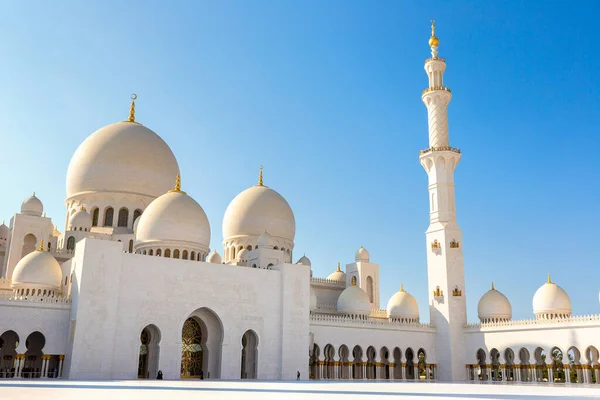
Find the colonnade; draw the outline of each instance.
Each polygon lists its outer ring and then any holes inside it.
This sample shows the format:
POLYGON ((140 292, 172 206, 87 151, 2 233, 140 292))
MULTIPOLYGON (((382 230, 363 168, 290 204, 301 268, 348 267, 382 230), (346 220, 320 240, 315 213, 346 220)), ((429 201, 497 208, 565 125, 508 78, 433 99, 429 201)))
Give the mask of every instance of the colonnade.
POLYGON ((22 378, 61 378, 63 369, 64 355, 55 355, 45 354, 41 356, 42 361, 41 368, 37 368, 34 370, 29 370, 26 366, 26 354, 16 354, 13 359, 13 364, 12 368, 5 368, 0 371, 0 378, 13 378, 17 379, 22 378), (54 367, 50 368, 52 364, 54 360, 54 367), (56 361, 58 362, 56 366, 56 361))
POLYGON ((323 379, 372 380, 395 380, 406 381, 435 380, 437 364, 425 364, 424 369, 424 376, 420 376, 418 363, 409 364, 405 363, 384 363, 378 362, 372 363, 347 361, 349 362, 337 361, 329 362, 323 361, 311 362, 310 369, 310 379, 323 379))

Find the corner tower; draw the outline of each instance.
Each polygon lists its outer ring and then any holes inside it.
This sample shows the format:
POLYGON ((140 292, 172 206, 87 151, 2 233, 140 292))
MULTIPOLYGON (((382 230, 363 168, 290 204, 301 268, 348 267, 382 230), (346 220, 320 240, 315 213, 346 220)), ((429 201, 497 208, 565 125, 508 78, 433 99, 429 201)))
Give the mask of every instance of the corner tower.
POLYGON ((466 308, 464 270, 462 250, 462 234, 456 219, 454 187, 454 170, 461 158, 460 149, 451 147, 449 141, 447 108, 452 96, 450 90, 444 86, 443 77, 446 67, 446 61, 438 56, 439 39, 435 36, 435 22, 432 20, 432 33, 429 42, 432 57, 426 60, 424 67, 429 79, 429 87, 422 92, 422 99, 428 111, 429 148, 420 151, 420 162, 428 174, 430 210, 430 224, 426 232, 426 242, 430 315, 431 323, 436 326, 436 354, 438 362, 438 379, 446 381, 453 381, 466 379, 464 375, 464 354, 463 327, 466 322, 466 308))

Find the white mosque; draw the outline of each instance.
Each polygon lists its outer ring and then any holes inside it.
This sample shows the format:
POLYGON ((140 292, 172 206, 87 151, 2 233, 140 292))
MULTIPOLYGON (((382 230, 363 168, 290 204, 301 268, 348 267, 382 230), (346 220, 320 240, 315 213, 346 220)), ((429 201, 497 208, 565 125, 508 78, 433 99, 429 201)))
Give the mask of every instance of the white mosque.
POLYGON ((494 286, 479 299, 478 322, 468 323, 461 234, 455 210, 454 171, 461 157, 460 150, 449 145, 447 108, 453 94, 442 82, 447 62, 437 54, 439 42, 432 24, 431 57, 424 62, 429 84, 421 96, 428 111, 429 145, 418 157, 428 176, 430 224, 425 235, 429 298, 430 321, 421 322, 418 303, 402 286, 381 308, 379 266, 364 247, 357 249, 353 262, 339 267, 326 278, 313 277, 308 257, 294 258, 295 220, 293 210, 283 196, 263 183, 262 170, 257 184, 241 192, 230 202, 223 219, 222 249, 210 249, 211 228, 204 210, 182 187, 177 159, 159 135, 135 120, 134 100, 128 120, 103 127, 85 139, 73 155, 67 172, 64 233, 58 231, 35 194, 24 201, 19 212, 11 216, 9 225, 0 225, 0 378, 125 379, 155 379, 160 370, 166 379, 297 379, 348 380, 407 380, 600 383, 600 316, 573 316, 568 293, 548 278, 533 296, 533 319, 514 321, 509 300, 494 286))

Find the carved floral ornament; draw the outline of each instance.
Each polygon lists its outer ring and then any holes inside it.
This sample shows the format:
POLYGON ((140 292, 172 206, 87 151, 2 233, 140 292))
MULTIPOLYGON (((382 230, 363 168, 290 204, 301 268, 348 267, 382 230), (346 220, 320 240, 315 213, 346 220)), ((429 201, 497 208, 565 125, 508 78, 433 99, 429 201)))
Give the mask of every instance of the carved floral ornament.
POLYGON ((441 246, 440 242, 436 239, 431 243, 431 248, 434 249, 440 249, 441 247, 441 246))
POLYGON ((454 238, 450 243, 450 248, 459 248, 460 246, 460 242, 455 240, 454 238))
POLYGON ((443 297, 443 292, 438 285, 436 288, 433 292, 433 296, 436 297, 443 297))

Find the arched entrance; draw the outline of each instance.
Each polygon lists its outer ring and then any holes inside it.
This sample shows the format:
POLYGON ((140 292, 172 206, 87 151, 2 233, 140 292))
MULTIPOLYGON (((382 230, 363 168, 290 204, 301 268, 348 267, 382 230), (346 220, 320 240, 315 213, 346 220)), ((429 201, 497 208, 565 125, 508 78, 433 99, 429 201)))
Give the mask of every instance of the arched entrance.
POLYGON ((223 330, 221 322, 215 313, 206 308, 202 308, 193 312, 185 321, 182 327, 182 345, 181 368, 180 376, 183 380, 187 378, 206 379, 212 378, 216 379, 220 378, 222 345, 223 337, 223 330))
POLYGON ((310 355, 309 365, 310 367, 310 379, 319 379, 321 378, 320 374, 319 361, 320 351, 320 347, 315 343, 312 348, 312 352, 310 355))
POLYGON ((24 363, 21 376, 24 378, 37 378, 41 377, 42 359, 43 354, 42 350, 45 344, 45 336, 40 332, 36 331, 29 335, 25 341, 27 350, 25 356, 24 363))
POLYGON ((160 346, 159 345, 161 336, 158 328, 154 325, 147 325, 142 331, 140 335, 140 344, 138 362, 138 379, 153 379, 157 376, 160 346))
POLYGON ((363 361, 362 360, 363 352, 361 347, 357 345, 353 348, 352 375, 353 379, 363 379, 363 370, 362 365, 363 361))
POLYGON ((414 353, 412 349, 413 348, 408 348, 405 353, 406 361, 406 365, 405 378, 410 380, 415 379, 416 374, 415 376, 414 353))
POLYGON ((403 375, 402 366, 402 360, 401 362, 402 355, 401 351, 399 347, 396 347, 393 352, 394 365, 393 374, 393 379, 402 379, 403 375))
POLYGON ((10 378, 14 377, 15 371, 14 366, 14 362, 16 354, 17 354, 16 349, 18 346, 19 341, 19 337, 16 332, 10 330, 3 333, 0 337, 0 378, 10 378))
POLYGON ((257 375, 258 337, 254 331, 248 329, 242 337, 241 375, 241 379, 257 379, 257 375))

